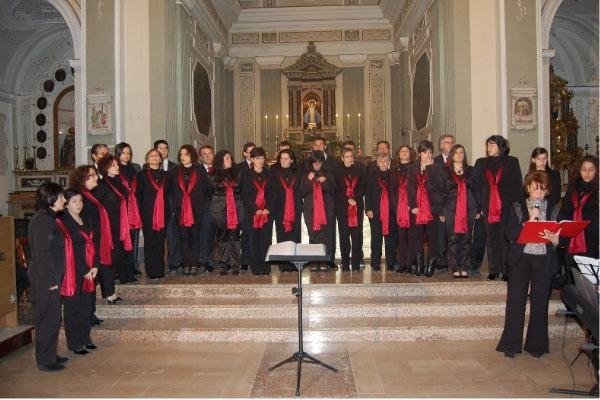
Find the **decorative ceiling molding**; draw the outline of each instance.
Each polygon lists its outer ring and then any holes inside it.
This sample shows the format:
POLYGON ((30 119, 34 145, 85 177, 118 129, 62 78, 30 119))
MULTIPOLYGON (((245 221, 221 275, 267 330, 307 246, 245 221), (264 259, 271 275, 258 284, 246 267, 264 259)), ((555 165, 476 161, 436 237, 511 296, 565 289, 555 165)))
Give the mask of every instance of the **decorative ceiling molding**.
POLYGON ((176 0, 176 4, 178 4, 185 8, 197 22, 199 27, 207 38, 209 42, 228 43, 228 28, 221 18, 213 4, 210 0, 176 0))
POLYGON ((64 24, 64 20, 55 7, 43 0, 3 0, 0 4, 0 25, 3 29, 10 30, 21 31, 36 30, 43 26, 64 24))
MULTIPOLYGON (((395 50, 391 41, 337 41, 335 42, 319 42, 319 49, 320 53, 325 56, 336 56, 340 54, 362 54, 367 55, 386 54, 395 50)), ((296 57, 306 50, 306 42, 299 43, 286 43, 275 46, 270 45, 236 45, 230 47, 228 55, 232 57, 241 58, 251 58, 261 56, 277 56, 296 57)))

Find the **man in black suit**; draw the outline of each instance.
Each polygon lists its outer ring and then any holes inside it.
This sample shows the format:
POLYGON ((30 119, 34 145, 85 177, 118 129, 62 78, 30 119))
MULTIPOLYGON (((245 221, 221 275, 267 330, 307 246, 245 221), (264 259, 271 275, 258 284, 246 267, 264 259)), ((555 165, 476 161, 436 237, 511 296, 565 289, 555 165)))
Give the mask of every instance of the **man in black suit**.
POLYGON ((392 158, 392 156, 390 153, 390 144, 387 140, 382 140, 376 143, 376 152, 375 156, 372 161, 369 162, 366 166, 366 173, 368 177, 370 173, 371 174, 376 174, 379 169, 377 165, 377 161, 376 160, 377 156, 382 155, 387 155, 390 157, 391 161, 390 165, 390 169, 395 170, 397 169, 397 165, 398 161, 392 158))
MULTIPOLYGON (((201 224, 200 242, 201 241, 199 266, 200 264, 200 273, 205 271, 209 272, 213 270, 211 255, 214 247, 214 229, 210 213, 203 213, 201 224)), ((209 187, 209 202, 212 197, 213 187, 213 178, 214 174, 213 163, 215 152, 213 147, 209 145, 204 145, 198 150, 199 156, 199 161, 207 175, 209 187)))
MULTIPOLYGON (((179 238, 178 224, 174 215, 175 209, 173 205, 173 197, 169 195, 168 200, 171 212, 171 217, 168 224, 166 233, 167 247, 167 260, 169 267, 170 274, 175 275, 182 272, 182 259, 179 238)), ((169 160, 169 145, 167 141, 163 140, 158 140, 154 142, 153 146, 161 155, 161 169, 170 173, 176 168, 177 164, 169 160)))
MULTIPOLYGON (((451 134, 444 134, 439 137, 438 142, 438 148, 441 153, 434 158, 434 163, 436 174, 445 172, 443 170, 450 152, 455 143, 455 137, 451 134)), ((437 236, 438 250, 438 264, 436 265, 436 269, 443 269, 447 268, 447 246, 448 242, 447 238, 445 225, 439 218, 439 216, 435 216, 435 220, 437 225, 437 230, 438 238, 437 236)))

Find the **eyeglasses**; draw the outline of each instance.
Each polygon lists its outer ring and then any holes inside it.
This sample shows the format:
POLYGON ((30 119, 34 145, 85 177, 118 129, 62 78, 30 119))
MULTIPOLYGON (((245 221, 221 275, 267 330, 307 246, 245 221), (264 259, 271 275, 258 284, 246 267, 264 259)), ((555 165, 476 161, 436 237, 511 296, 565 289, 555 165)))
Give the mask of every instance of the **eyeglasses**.
POLYGON ((94 173, 93 174, 89 174, 88 173, 87 178, 97 177, 98 175, 94 173))

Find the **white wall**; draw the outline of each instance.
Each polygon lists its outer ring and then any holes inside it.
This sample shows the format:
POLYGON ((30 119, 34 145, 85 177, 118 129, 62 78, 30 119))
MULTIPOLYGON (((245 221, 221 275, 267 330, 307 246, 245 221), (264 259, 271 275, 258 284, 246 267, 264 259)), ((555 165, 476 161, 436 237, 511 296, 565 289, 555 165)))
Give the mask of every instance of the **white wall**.
POLYGON ((13 149, 12 120, 12 109, 11 104, 4 101, 0 101, 0 189, 0 214, 4 215, 8 215, 8 207, 7 203, 8 199, 8 193, 12 191, 13 185, 12 173, 13 167, 13 149))

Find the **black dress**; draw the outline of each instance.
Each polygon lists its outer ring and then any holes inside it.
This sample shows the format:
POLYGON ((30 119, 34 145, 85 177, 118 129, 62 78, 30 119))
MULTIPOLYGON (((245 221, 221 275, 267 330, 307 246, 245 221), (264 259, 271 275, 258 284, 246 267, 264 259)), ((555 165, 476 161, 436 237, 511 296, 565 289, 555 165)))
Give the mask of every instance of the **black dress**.
MULTIPOLYGON (((92 267, 99 267, 99 243, 98 239, 94 237, 92 228, 84 220, 82 225, 75 221, 69 212, 64 212, 60 219, 68 230, 73 246, 73 253, 75 264, 75 292, 73 296, 63 296, 64 310, 64 319, 65 333, 68 348, 73 351, 80 350, 87 344, 91 344, 92 340, 90 335, 91 329, 91 321, 90 316, 92 312, 93 302, 95 291, 90 292, 83 290, 84 277, 90 270, 90 266, 87 265, 86 254, 86 244, 89 239, 94 247, 95 254, 92 267)), ((65 263, 65 249, 56 253, 55 258, 65 263)))
POLYGON ((265 257, 272 240, 273 217, 270 213, 265 216, 260 217, 255 214, 260 209, 271 210, 273 202, 272 187, 272 182, 269 171, 264 170, 259 173, 252 169, 243 173, 241 178, 242 198, 244 206, 244 229, 248 234, 250 262, 250 267, 253 274, 258 275, 264 275, 269 273, 270 267, 265 261, 265 257), (257 204, 261 190, 264 194, 264 199, 263 208, 259 208, 257 204), (257 222, 262 218, 264 222, 257 222))
POLYGON ((303 199, 303 209, 304 219, 309 236, 309 243, 322 244, 326 244, 327 253, 330 257, 332 263, 335 255, 335 249, 334 244, 331 240, 332 232, 335 237, 334 224, 335 224, 334 207, 334 200, 336 188, 335 182, 332 173, 321 168, 319 171, 312 170, 301 175, 300 192, 303 199), (314 209, 315 204, 314 199, 315 192, 314 188, 319 185, 323 195, 325 215, 324 223, 318 224, 318 229, 314 229, 313 225, 314 209), (308 174, 313 171, 315 175, 312 180, 308 180, 308 174), (319 176, 327 178, 321 183, 318 182, 319 176))
POLYGON ((505 228, 511 205, 515 202, 522 202, 524 198, 522 186, 523 180, 518 160, 514 157, 504 156, 478 158, 474 166, 473 179, 478 209, 485 221, 486 229, 489 270, 491 277, 506 273, 506 262, 508 251, 508 243, 505 239, 505 228), (497 222, 490 214, 490 195, 491 189, 490 180, 497 185, 501 204, 501 212, 497 222))
POLYGON ((241 197, 240 176, 231 168, 223 170, 216 170, 213 179, 213 191, 210 206, 210 213, 215 231, 215 237, 216 241, 213 254, 213 265, 221 269, 221 274, 234 273, 239 273, 241 252, 240 231, 243 219, 243 206, 241 197), (234 215, 237 221, 234 227, 228 227, 227 222, 228 209, 227 204, 227 194, 228 188, 233 196, 235 212, 230 214, 233 219, 234 215))
POLYGON ((354 271, 359 271, 362 256, 363 238, 364 198, 366 187, 365 169, 354 164, 349 167, 343 166, 339 167, 334 173, 336 185, 335 208, 335 213, 337 217, 342 267, 343 270, 348 270, 351 266, 354 271), (356 212, 356 226, 350 227, 349 220, 350 213, 356 212), (356 200, 355 211, 353 211, 348 202, 349 199, 356 200))
POLYGON ((164 277, 165 273, 165 264, 164 260, 165 252, 165 241, 167 229, 171 215, 170 205, 168 200, 171 195, 172 185, 172 176, 168 172, 161 170, 147 169, 138 173, 137 183, 138 183, 136 195, 143 224, 142 226, 144 237, 144 254, 145 270, 148 278, 153 279, 164 277), (154 212, 159 191, 162 191, 163 214, 164 218, 162 225, 158 219, 155 222, 154 212))

